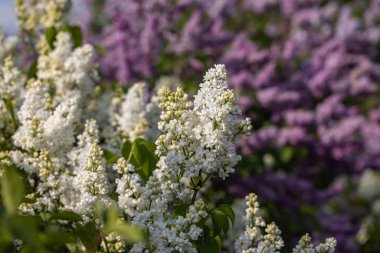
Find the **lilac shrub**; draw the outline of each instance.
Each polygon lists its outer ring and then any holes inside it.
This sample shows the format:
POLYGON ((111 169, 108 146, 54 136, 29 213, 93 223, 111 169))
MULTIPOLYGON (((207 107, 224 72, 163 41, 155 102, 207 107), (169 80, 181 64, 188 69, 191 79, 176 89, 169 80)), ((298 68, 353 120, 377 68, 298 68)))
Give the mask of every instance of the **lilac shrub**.
MULTIPOLYGON (((358 221, 364 214, 360 209, 347 213, 346 207, 350 205, 356 197, 350 186, 366 168, 378 169, 380 165, 380 134, 378 98, 378 81, 380 77, 380 51, 378 46, 380 41, 380 0, 361 1, 279 0, 263 1, 251 0, 217 1, 213 2, 190 0, 110 1, 98 2, 106 13, 107 23, 94 17, 83 22, 88 39, 98 44, 101 71, 106 77, 124 84, 148 78, 154 79, 168 71, 182 77, 185 83, 192 81, 193 74, 205 69, 214 62, 224 63, 229 71, 230 85, 240 95, 239 102, 245 113, 254 120, 254 133, 240 142, 239 149, 246 155, 241 165, 249 176, 246 180, 236 176, 228 181, 228 192, 242 197, 253 190, 275 205, 267 208, 284 211, 289 219, 304 230, 313 231, 319 230, 339 238, 338 252, 356 251, 354 236, 360 225, 358 221), (103 28, 96 31, 90 29, 94 24, 103 28), (343 200, 335 204, 340 196, 343 200)), ((298 235, 300 231, 289 226, 289 230, 298 235)), ((86 1, 89 5, 96 6, 95 2, 86 1)), ((284 218, 284 228, 290 220, 284 218)))

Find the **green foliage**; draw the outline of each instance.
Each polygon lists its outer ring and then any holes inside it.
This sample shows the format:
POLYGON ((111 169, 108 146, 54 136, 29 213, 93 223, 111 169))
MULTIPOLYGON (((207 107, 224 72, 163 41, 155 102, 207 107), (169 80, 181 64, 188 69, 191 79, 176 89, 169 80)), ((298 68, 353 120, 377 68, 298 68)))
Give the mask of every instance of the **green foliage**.
POLYGON ((205 226, 202 226, 203 233, 202 234, 196 243, 196 246, 200 253, 220 253, 221 251, 221 241, 219 236, 213 237, 210 229, 208 226, 204 225, 205 226))
POLYGON ((48 43, 51 49, 52 48, 54 47, 54 43, 56 36, 58 32, 56 28, 55 27, 52 27, 48 28, 45 32, 45 36, 46 40, 48 43))
POLYGON ((27 72, 27 78, 29 79, 38 77, 37 76, 37 69, 38 71, 37 65, 37 61, 36 61, 34 62, 33 62, 31 66, 29 68, 27 72))
POLYGON ((106 160, 106 164, 111 164, 115 163, 118 159, 118 157, 116 155, 109 151, 105 149, 103 149, 103 153, 104 157, 106 160))
POLYGON ((9 114, 12 124, 14 130, 18 129, 17 128, 17 121, 15 117, 14 109, 13 108, 12 101, 10 99, 4 98, 2 99, 9 114))
POLYGON ((233 210, 230 205, 226 204, 222 204, 220 205, 219 205, 217 209, 223 212, 228 218, 233 225, 235 224, 235 215, 233 210))
POLYGON ((52 220, 62 220, 75 222, 82 221, 82 217, 78 214, 75 213, 71 211, 65 210, 62 211, 52 215, 49 219, 52 220))
POLYGON ((221 236, 221 232, 223 232, 225 236, 226 235, 230 227, 230 222, 233 226, 234 225, 235 219, 235 215, 232 209, 229 205, 225 204, 221 204, 216 208, 211 209, 209 212, 210 215, 212 220, 213 229, 213 233, 214 237, 219 236, 221 236))
POLYGON ((177 206, 176 206, 174 210, 174 215, 177 216, 181 216, 185 217, 187 212, 188 212, 189 206, 189 204, 181 204, 177 206))
POLYGON ((94 217, 88 221, 84 221, 82 216, 72 211, 64 210, 54 213, 50 213, 42 211, 35 215, 23 214, 18 211, 18 207, 24 201, 24 179, 17 169, 11 166, 2 168, 4 172, 1 179, 0 220, 0 252, 14 252, 18 251, 14 242, 16 239, 22 241, 22 252, 82 252, 80 248, 79 242, 85 246, 87 252, 106 252, 100 246, 106 236, 111 233, 115 233, 125 240, 132 243, 143 241, 145 237, 144 233, 134 226, 124 221, 122 215, 118 212, 116 207, 112 205, 106 208, 103 206, 97 205, 94 217))
POLYGON ((24 196, 24 193, 23 180, 15 168, 11 167, 7 167, 4 172, 4 173, 1 178, 1 184, 2 188, 1 193, 3 203, 6 209, 8 214, 13 214, 16 212, 17 208, 22 201, 24 196))
POLYGON ((129 162, 134 165, 138 174, 146 181, 148 180, 149 176, 151 176, 155 168, 159 158, 155 155, 156 145, 150 142, 140 138, 138 138, 132 143, 127 141, 123 144, 122 153, 123 157, 129 162))
POLYGON ((48 28, 45 32, 45 37, 49 45, 53 50, 54 46, 54 43, 56 39, 57 34, 60 32, 68 32, 71 36, 72 40, 74 44, 74 47, 78 47, 82 45, 83 37, 81 30, 79 26, 75 26, 63 25, 59 28, 53 27, 48 28))
POLYGON ((115 206, 110 206, 106 211, 106 216, 105 229, 106 233, 110 233, 115 232, 122 237, 122 238, 134 243, 139 242, 144 240, 144 235, 141 230, 134 226, 125 222, 118 220, 118 216, 117 209, 115 206))

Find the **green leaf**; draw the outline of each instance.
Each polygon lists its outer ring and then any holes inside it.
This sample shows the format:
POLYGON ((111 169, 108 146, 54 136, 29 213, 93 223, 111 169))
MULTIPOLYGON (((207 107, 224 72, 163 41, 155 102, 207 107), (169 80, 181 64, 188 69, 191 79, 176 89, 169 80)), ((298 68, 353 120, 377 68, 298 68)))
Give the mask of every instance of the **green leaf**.
POLYGON ((103 149, 103 155, 106 160, 106 164, 110 164, 115 163, 118 159, 118 157, 111 152, 105 149, 103 149))
POLYGON ((140 166, 144 164, 144 158, 146 158, 146 154, 144 146, 141 145, 140 146, 138 142, 133 142, 132 147, 132 152, 134 159, 135 157, 135 162, 138 163, 134 165, 137 167, 140 166))
POLYGON ((101 235, 97 229, 96 224, 92 221, 91 221, 87 223, 78 227, 77 232, 78 236, 83 244, 86 248, 87 252, 95 252, 96 249, 100 243, 101 243, 102 239, 101 235))
POLYGON ((175 217, 176 216, 181 216, 185 217, 188 209, 189 208, 189 204, 181 204, 177 206, 176 206, 174 210, 175 217))
POLYGON ((155 144, 141 138, 139 138, 134 141, 138 143, 139 143, 139 144, 144 146, 151 154, 154 154, 156 149, 156 145, 155 144))
POLYGON ((65 210, 60 212, 56 214, 55 214, 50 217, 50 220, 62 220, 78 222, 76 221, 82 221, 82 216, 78 214, 71 211, 65 210))
POLYGON ((83 38, 81 30, 79 26, 68 26, 68 29, 70 33, 75 47, 80 47, 82 44, 83 38))
POLYGON ((203 232, 201 236, 196 243, 196 246, 200 253, 220 253, 221 251, 221 245, 220 238, 218 237, 213 238, 210 234, 210 229, 205 225, 203 225, 202 228, 203 232))
POLYGON ((29 68, 27 74, 28 79, 29 79, 37 77, 37 61, 35 61, 29 68))
POLYGON ((60 27, 59 31, 68 32, 70 35, 74 45, 74 47, 79 47, 83 44, 82 43, 83 38, 81 30, 79 26, 74 26, 62 25, 64 26, 60 27))
POLYGON ((144 235, 142 231, 136 227, 121 220, 118 220, 118 210, 116 206, 114 205, 110 205, 107 209, 107 213, 105 221, 105 229, 106 233, 116 232, 118 234, 123 237, 123 238, 132 242, 138 242, 143 241, 144 237, 144 235))
POLYGON ((138 137, 130 146, 128 142, 125 144, 123 155, 130 163, 134 165, 138 174, 146 181, 152 174, 155 168, 158 161, 158 157, 154 154, 156 146, 153 144, 138 137))
POLYGON ((222 245, 222 241, 220 237, 218 236, 214 238, 218 246, 218 252, 221 252, 222 245))
POLYGON ((34 216, 13 215, 7 220, 9 231, 11 231, 13 238, 17 238, 22 240, 25 244, 33 247, 36 248, 42 249, 42 246, 40 241, 38 237, 38 227, 41 226, 41 221, 38 217, 34 216))
POLYGON ((22 178, 16 170, 15 168, 11 167, 7 167, 2 177, 1 178, 1 182, 2 190, 1 192, 3 201, 5 206, 8 213, 11 214, 15 213, 18 207, 22 201, 24 197, 24 183, 22 178))
POLYGON ((131 153, 132 147, 132 143, 127 140, 127 141, 124 142, 122 149, 122 154, 125 159, 128 160, 131 153))
POLYGON ((147 159, 137 171, 139 174, 144 180, 146 182, 151 174, 150 170, 151 168, 150 163, 148 157, 147 159))
POLYGON ((201 253, 205 253, 209 252, 209 242, 213 239, 210 234, 211 234, 210 228, 206 225, 201 225, 202 231, 203 231, 201 235, 198 239, 196 243, 196 247, 199 251, 201 253))
POLYGON ((10 99, 4 98, 3 101, 8 112, 12 123, 13 129, 16 130, 17 128, 17 122, 15 116, 14 110, 13 108, 12 101, 10 99))
POLYGON ((223 216, 222 230, 226 236, 229 229, 229 221, 227 216, 223 216))
POLYGON ((130 224, 124 223, 120 223, 122 224, 115 224, 107 229, 110 232, 114 232, 118 234, 125 239, 131 242, 135 242, 134 243, 143 241, 144 239, 144 235, 142 231, 136 227, 130 224))
POLYGON ((213 209, 210 213, 211 214, 213 226, 213 233, 214 237, 219 236, 222 230, 226 236, 229 229, 229 219, 227 215, 222 211, 217 208, 213 209))
POLYGON ((56 36, 58 32, 56 28, 54 27, 49 27, 45 32, 45 37, 51 49, 55 48, 54 47, 54 43, 56 36))
MULTIPOLYGON (((118 211, 117 207, 113 204, 109 205, 111 206, 108 206, 107 210, 105 210, 106 212, 106 216, 104 220, 104 222, 106 225, 106 227, 110 227, 116 224, 119 214, 118 216, 118 211)), ((100 201, 99 203, 101 203, 100 201)))
POLYGON ((221 211, 217 209, 213 209, 211 212, 211 215, 213 227, 213 233, 214 237, 220 234, 222 230, 223 228, 224 230, 224 218, 226 217, 224 213, 221 211))
POLYGON ((48 245, 51 247, 55 247, 64 245, 68 243, 72 243, 76 241, 74 240, 73 235, 67 232, 52 231, 48 231, 48 232, 41 235, 41 240, 43 241, 44 245, 48 245))
POLYGON ((219 209, 221 211, 228 217, 232 224, 233 226, 235 223, 235 215, 233 209, 227 204, 223 204, 219 205, 217 209, 219 209))
POLYGON ((74 47, 79 47, 82 45, 83 37, 81 30, 79 26, 72 26, 64 25, 57 29, 53 27, 48 28, 45 32, 45 37, 51 49, 55 48, 54 47, 54 43, 56 39, 57 34, 60 32, 67 32, 70 34, 74 47))

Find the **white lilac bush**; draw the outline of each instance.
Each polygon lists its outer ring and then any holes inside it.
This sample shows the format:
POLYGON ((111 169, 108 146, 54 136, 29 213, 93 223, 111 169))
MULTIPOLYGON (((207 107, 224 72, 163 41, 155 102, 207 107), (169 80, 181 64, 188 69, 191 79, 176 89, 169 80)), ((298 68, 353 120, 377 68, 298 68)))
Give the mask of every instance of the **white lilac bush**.
MULTIPOLYGON (((224 65, 216 65, 205 74, 197 93, 191 101, 174 79, 164 79, 148 100, 148 87, 143 82, 137 83, 126 92, 121 89, 101 87, 103 80, 97 74, 93 60, 94 48, 89 44, 82 45, 78 28, 66 25, 62 18, 68 5, 68 1, 43 1, 16 1, 21 33, 20 41, 0 35, 0 149, 1 198, 0 203, 0 251, 7 252, 241 252, 279 252, 284 245, 279 228, 273 222, 267 225, 261 216, 256 195, 251 194, 246 197, 246 208, 242 223, 231 231, 236 219, 233 209, 227 204, 217 205, 203 196, 206 184, 217 178, 225 179, 233 173, 240 158, 234 147, 240 136, 248 134, 251 129, 251 120, 242 118, 233 93, 228 87, 227 71, 224 65), (14 49, 22 43, 35 43, 28 48, 35 49, 35 62, 28 71, 23 70, 19 53, 14 49), (236 241, 231 245, 222 244, 224 241, 236 241)), ((332 238, 314 247, 309 236, 305 234, 292 252, 334 252, 336 240, 332 238)))

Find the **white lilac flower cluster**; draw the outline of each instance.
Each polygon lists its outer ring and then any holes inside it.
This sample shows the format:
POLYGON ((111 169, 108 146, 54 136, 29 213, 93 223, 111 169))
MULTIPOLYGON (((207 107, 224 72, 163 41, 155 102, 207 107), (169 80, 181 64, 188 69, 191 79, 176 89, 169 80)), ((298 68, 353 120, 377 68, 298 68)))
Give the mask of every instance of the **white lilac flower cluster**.
MULTIPOLYGON (((29 175, 28 180, 30 184, 36 191, 27 197, 31 200, 20 208, 25 212, 37 212, 42 209, 51 211, 63 208, 85 212, 94 201, 93 193, 107 193, 108 182, 105 167, 97 164, 103 162, 102 150, 95 146, 98 142, 98 136, 91 138, 95 134, 96 122, 90 121, 85 127, 85 134, 78 136, 78 130, 83 128, 84 119, 87 119, 85 103, 91 98, 91 94, 97 77, 92 64, 93 48, 89 44, 74 47, 72 35, 67 32, 58 32, 53 44, 49 45, 45 36, 35 35, 38 42, 38 53, 35 76, 26 81, 26 76, 15 66, 11 55, 7 56, 0 68, 0 85, 1 97, 4 102, 0 104, 1 113, 0 125, 3 129, 1 137, 12 150, 1 153, 29 175), (13 124, 8 123, 12 120, 10 107, 14 115, 13 124), (84 195, 83 201, 78 202, 78 196, 84 195), (97 181, 91 182, 95 173, 97 181), (91 183, 94 187, 88 187, 91 183)), ((57 3, 55 11, 60 11, 67 1, 50 1, 48 7, 57 3)), ((25 17, 33 19, 33 15, 29 13, 25 17)), ((6 47, 3 39, 1 49, 6 47)), ((20 1, 20 5, 27 4, 20 1)), ((51 25, 47 23, 45 28, 51 25)), ((54 5, 51 10, 54 11, 54 5)))
POLYGON ((37 75, 38 79, 51 85, 55 89, 56 97, 69 97, 74 96, 79 90, 81 93, 81 103, 85 102, 89 95, 93 90, 94 83, 97 78, 96 72, 95 72, 91 63, 92 57, 93 59, 94 50, 92 46, 87 44, 77 48, 74 47, 70 33, 66 32, 59 32, 54 43, 54 47, 52 50, 44 37, 39 40, 39 50, 40 52, 37 63, 37 75))
POLYGON ((146 250, 158 252, 198 252, 192 243, 203 233, 199 223, 208 217, 203 200, 196 200, 197 193, 208 179, 215 176, 227 177, 239 158, 232 147, 239 135, 247 132, 250 128, 249 121, 243 121, 238 118, 239 110, 235 102, 233 95, 227 88, 226 70, 223 65, 218 65, 206 74, 205 79, 197 96, 193 108, 185 93, 180 89, 174 92, 163 91, 160 106, 162 110, 161 121, 157 124, 163 134, 156 140, 157 148, 156 153, 159 157, 157 167, 144 186, 143 181, 137 174, 133 174, 134 168, 123 159, 119 160, 115 168, 121 175, 122 171, 125 175, 117 180, 117 192, 124 194, 119 196, 119 202, 127 213, 132 215, 132 223, 149 233, 149 244, 137 244, 130 250, 134 252, 142 252, 146 250), (189 204, 188 211, 184 216, 175 216, 173 212, 174 205, 183 203, 189 204), (219 112, 218 117, 213 119, 214 124, 208 121, 203 123, 207 114, 206 110, 219 112), (220 143, 214 141, 210 146, 207 140, 215 137, 220 136, 220 143), (208 93, 209 97, 204 96, 208 93))
MULTIPOLYGON (((278 253, 284 245, 284 243, 281 237, 281 232, 277 226, 273 223, 267 225, 261 216, 259 206, 256 195, 251 193, 246 198, 246 214, 243 218, 245 225, 245 230, 235 242, 235 252, 250 253, 278 253), (265 228, 265 234, 263 234, 262 228, 265 228)), ((315 246, 311 242, 310 236, 306 233, 300 240, 297 246, 293 249, 292 253, 330 253, 334 252, 337 243, 334 238, 327 238, 325 242, 315 246)))
POLYGON ((277 226, 273 223, 267 225, 261 216, 259 212, 260 212, 259 205, 257 201, 257 196, 254 194, 249 194, 246 198, 246 207, 247 205, 246 214, 244 217, 244 221, 246 225, 244 233, 236 240, 235 245, 235 252, 254 253, 260 252, 267 253, 277 253, 285 245, 281 237, 281 232, 277 226), (265 227, 265 234, 262 233, 262 228, 265 227))
POLYGON ((235 101, 234 95, 231 90, 227 89, 227 79, 225 67, 222 65, 217 65, 206 73, 204 81, 200 86, 201 88, 195 97, 193 108, 191 103, 187 100, 187 96, 180 88, 174 93, 164 93, 161 105, 163 112, 161 118, 162 121, 158 123, 159 128, 164 134, 159 137, 157 141, 157 154, 160 156, 165 156, 165 161, 160 161, 167 164, 170 172, 175 177, 191 179, 197 177, 201 177, 206 178, 212 175, 217 175, 224 178, 234 171, 234 167, 240 159, 234 150, 233 146, 240 134, 245 134, 249 131, 251 127, 249 119, 243 120, 239 119, 240 111, 235 101))
POLYGON ((53 27, 61 24, 64 14, 69 10, 70 0, 16 0, 16 11, 18 19, 19 25, 20 30, 23 30, 31 34, 37 34, 41 32, 41 30, 51 27, 53 27))
POLYGON ((324 243, 320 243, 319 245, 315 246, 311 243, 311 237, 307 234, 300 239, 300 240, 297 246, 293 249, 292 253, 333 253, 337 244, 336 240, 333 238, 327 238, 324 243))

